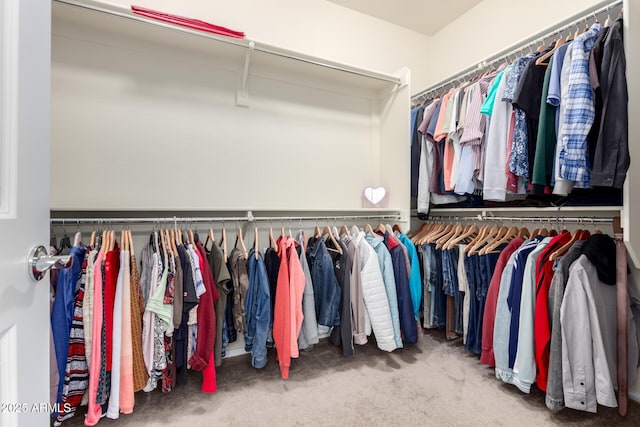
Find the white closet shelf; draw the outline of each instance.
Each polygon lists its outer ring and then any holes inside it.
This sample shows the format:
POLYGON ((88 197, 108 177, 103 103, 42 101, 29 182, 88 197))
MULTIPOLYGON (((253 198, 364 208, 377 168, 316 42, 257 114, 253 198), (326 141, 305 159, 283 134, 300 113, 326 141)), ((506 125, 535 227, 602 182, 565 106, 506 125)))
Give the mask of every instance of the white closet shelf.
POLYGON ((112 33, 118 37, 132 38, 156 44, 160 44, 179 49, 198 52, 217 58, 228 58, 237 61, 238 69, 242 74, 245 67, 245 55, 250 51, 250 70, 254 67, 279 70, 324 81, 341 83, 372 91, 391 90, 406 83, 402 77, 363 68, 289 50, 256 41, 226 37, 148 18, 135 14, 129 8, 98 0, 53 0, 52 19, 57 24, 69 24, 89 30, 83 33, 88 35, 93 31, 97 31, 112 33))
MULTIPOLYGON (((583 213, 589 216, 605 216, 620 215, 622 208, 621 206, 565 206, 561 207, 488 207, 466 208, 434 208, 430 209, 430 215, 437 216, 453 216, 468 215, 507 216, 510 214, 517 214, 517 216, 543 216, 566 215, 570 214, 574 217, 576 213, 583 213)), ((412 215, 416 215, 416 211, 412 209, 412 215)))

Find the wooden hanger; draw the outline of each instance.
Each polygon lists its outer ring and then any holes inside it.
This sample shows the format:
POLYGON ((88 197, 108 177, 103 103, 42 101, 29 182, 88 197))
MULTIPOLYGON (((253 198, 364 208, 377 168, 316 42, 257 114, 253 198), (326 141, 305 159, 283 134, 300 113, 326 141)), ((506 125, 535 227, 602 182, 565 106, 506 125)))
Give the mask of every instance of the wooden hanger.
POLYGON ((447 224, 443 229, 437 233, 431 234, 428 239, 428 243, 435 243, 442 237, 448 234, 454 229, 454 225, 452 224, 447 224))
POLYGON ((549 65, 549 61, 548 61, 553 55, 557 49, 565 43, 565 42, 561 36, 555 43, 554 47, 551 50, 544 54, 539 57, 536 61, 536 65, 541 65, 545 66, 549 65))
POLYGON ((438 235, 440 235, 446 230, 447 224, 441 223, 439 223, 434 225, 429 231, 429 232, 422 237, 421 242, 423 244, 431 243, 432 238, 438 235))
POLYGON ((466 227, 464 231, 459 235, 450 241, 445 247, 447 249, 452 249, 460 242, 478 233, 479 229, 475 223, 466 227))
POLYGON ((91 234, 90 241, 89 247, 90 246, 92 249, 95 245, 96 232, 94 229, 91 234))
POLYGON ((366 224, 363 229, 364 232, 367 233, 375 234, 375 233, 371 225, 370 224, 366 224))
POLYGON ((376 229, 375 231, 378 233, 381 233, 383 235, 385 234, 387 230, 385 225, 381 223, 380 223, 376 229))
POLYGON ((521 227, 519 231, 517 237, 519 237, 525 239, 529 237, 531 235, 527 227, 521 227))
POLYGON ((259 258, 259 238, 258 227, 256 226, 254 226, 254 252, 255 260, 258 260, 259 258))
POLYGON ((328 234, 332 242, 335 246, 335 250, 334 248, 326 248, 329 250, 336 252, 340 254, 344 254, 340 246, 336 240, 329 226, 325 226, 323 229, 321 237, 322 236, 328 234))
MULTIPOLYGON (((208 230, 208 239, 209 239, 213 242, 217 241, 215 239, 213 228, 212 230, 211 226, 208 230)), ((206 244, 205 245, 206 247, 206 244)))
POLYGON ((121 232, 121 236, 120 240, 122 247, 121 249, 123 250, 127 250, 126 246, 125 233, 124 229, 122 229, 121 232))
POLYGON ((320 237, 321 235, 321 231, 318 225, 316 225, 314 229, 313 237, 316 238, 320 237))
POLYGON ((464 253, 468 254, 475 245, 477 243, 488 233, 490 227, 487 225, 483 225, 479 230, 475 237, 470 241, 464 249, 464 253))
POLYGON ((574 233, 571 239, 564 245, 552 253, 549 257, 549 261, 555 261, 564 254, 573 246, 576 241, 581 240, 581 235, 582 237, 583 230, 577 229, 574 233))
POLYGON ((488 248, 494 243, 502 239, 502 237, 508 233, 509 228, 505 226, 501 226, 503 227, 499 227, 497 233, 493 236, 491 241, 486 243, 483 247, 479 249, 477 253, 480 255, 486 255, 487 253, 487 248, 488 248))
POLYGON ((228 259, 227 244, 227 240, 226 229, 223 223, 222 234, 222 236, 220 244, 222 248, 224 260, 225 264, 226 264, 228 259))
POLYGON ((244 243, 242 230, 241 226, 238 226, 238 229, 237 242, 239 241, 241 247, 240 247, 242 254, 245 259, 248 259, 248 253, 244 243))
POLYGON ((171 249, 174 255, 174 257, 178 257, 179 255, 176 244, 175 234, 174 230, 168 230, 168 238, 170 243, 171 249))
POLYGON ((278 246, 275 238, 274 238, 272 226, 270 226, 269 229, 269 247, 273 248, 276 252, 277 254, 278 250, 278 246))
POLYGON ((484 237, 478 241, 468 253, 469 256, 477 254, 481 247, 486 243, 492 238, 494 238, 497 234, 499 230, 499 226, 492 226, 488 231, 484 237))
POLYGON ((131 229, 127 230, 128 242, 129 249, 131 254, 135 254, 134 244, 132 236, 131 229))
POLYGON ((114 250, 117 242, 116 239, 115 230, 111 230, 110 245, 110 251, 114 250))
POLYGON ((409 230, 409 232, 407 234, 409 238, 413 240, 415 236, 417 236, 421 231, 430 226, 430 223, 425 223, 427 222, 423 223, 422 223, 420 227, 416 230, 409 230))
POLYGON ((401 228, 398 224, 394 224, 392 227, 392 231, 400 233, 402 233, 402 229, 401 228))
POLYGON ((346 225, 342 225, 340 229, 339 236, 341 237, 345 235, 349 235, 349 230, 347 226, 346 225))
POLYGON ((455 224, 457 225, 453 226, 449 233, 447 233, 439 238, 436 242, 436 249, 442 249, 454 238, 459 235, 464 231, 464 227, 460 224, 455 224))
POLYGON ((479 253, 485 255, 491 252, 496 250, 499 246, 509 241, 517 236, 519 231, 517 227, 510 227, 502 237, 495 240, 483 249, 485 250, 479 253))
POLYGON ((163 251, 165 254, 168 253, 168 247, 166 238, 165 233, 163 229, 162 229, 159 231, 160 235, 160 239, 163 251))
POLYGON ((189 243, 193 244, 194 245, 196 244, 195 237, 194 239, 194 234, 192 229, 189 229, 188 231, 189 243))

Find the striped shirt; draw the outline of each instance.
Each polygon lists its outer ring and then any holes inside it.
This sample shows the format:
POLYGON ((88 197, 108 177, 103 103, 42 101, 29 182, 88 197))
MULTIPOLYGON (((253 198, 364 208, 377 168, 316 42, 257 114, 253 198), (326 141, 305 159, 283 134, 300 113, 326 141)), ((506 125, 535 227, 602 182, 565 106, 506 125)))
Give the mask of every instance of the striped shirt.
POLYGON ((590 188, 590 177, 591 173, 589 165, 587 137, 595 117, 595 109, 589 74, 589 55, 602 26, 598 23, 594 23, 589 30, 576 38, 573 42, 569 57, 565 58, 564 67, 570 67, 568 85, 562 87, 562 100, 567 105, 560 125, 559 150, 559 178, 573 182, 576 188, 590 188))

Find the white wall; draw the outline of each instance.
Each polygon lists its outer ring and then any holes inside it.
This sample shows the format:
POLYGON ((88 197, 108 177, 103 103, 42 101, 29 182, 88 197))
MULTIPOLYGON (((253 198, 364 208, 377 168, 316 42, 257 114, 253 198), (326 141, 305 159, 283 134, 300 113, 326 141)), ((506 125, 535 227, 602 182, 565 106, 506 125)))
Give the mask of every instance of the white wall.
POLYGON ((571 16, 584 10, 594 9, 592 8, 602 0, 548 0, 526 1, 500 0, 484 0, 473 8, 433 36, 430 41, 428 72, 429 83, 421 87, 417 81, 412 87, 414 93, 446 78, 493 55, 498 52, 571 16))
MULTIPOLYGON (((200 19, 235 30, 243 31, 249 39, 336 61, 382 72, 393 73, 405 66, 414 72, 412 87, 423 87, 428 81, 427 62, 430 39, 425 35, 349 9, 324 0, 192 0, 186 1, 164 0, 137 0, 134 4, 170 13, 200 19)), ((129 7, 131 0, 111 0, 111 3, 129 7)))

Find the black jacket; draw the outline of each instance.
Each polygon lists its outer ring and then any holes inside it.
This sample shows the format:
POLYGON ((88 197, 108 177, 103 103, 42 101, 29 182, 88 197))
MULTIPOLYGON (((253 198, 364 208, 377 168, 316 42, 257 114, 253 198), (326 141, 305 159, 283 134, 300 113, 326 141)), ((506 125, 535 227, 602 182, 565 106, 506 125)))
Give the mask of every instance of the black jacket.
POLYGON ((592 165, 591 185, 609 187, 622 188, 630 162, 628 143, 628 97, 626 77, 626 62, 623 41, 623 21, 620 17, 611 27, 608 33, 604 44, 600 76, 600 84, 603 106, 599 132, 592 165))

